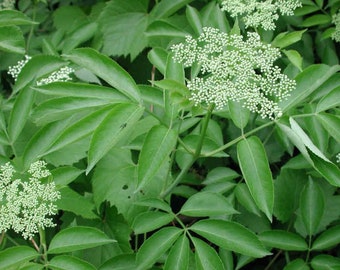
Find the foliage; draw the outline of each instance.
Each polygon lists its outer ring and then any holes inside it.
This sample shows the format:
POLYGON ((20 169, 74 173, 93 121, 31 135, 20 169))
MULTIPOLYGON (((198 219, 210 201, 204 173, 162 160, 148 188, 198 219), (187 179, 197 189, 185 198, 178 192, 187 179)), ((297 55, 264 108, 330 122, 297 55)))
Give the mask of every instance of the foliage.
POLYGON ((0 148, 0 269, 92 269, 167 269, 171 270, 206 269, 339 269, 340 218, 340 171, 339 167, 340 139, 340 75, 338 35, 340 0, 304 0, 278 1, 260 0, 223 1, 205 0, 120 0, 98 1, 66 0, 2 1, 0 5, 0 69, 1 73, 0 148))

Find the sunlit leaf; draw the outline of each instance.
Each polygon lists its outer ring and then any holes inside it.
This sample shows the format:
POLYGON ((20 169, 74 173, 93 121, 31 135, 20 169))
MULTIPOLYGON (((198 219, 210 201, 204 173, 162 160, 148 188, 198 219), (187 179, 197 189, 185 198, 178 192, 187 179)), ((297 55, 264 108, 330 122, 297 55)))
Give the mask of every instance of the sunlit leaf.
POLYGON ((12 267, 16 267, 16 268, 22 264, 22 263, 27 262, 38 257, 39 255, 34 249, 27 246, 15 246, 13 247, 7 248, 1 251, 0 252, 0 269, 2 270, 11 269, 12 267))

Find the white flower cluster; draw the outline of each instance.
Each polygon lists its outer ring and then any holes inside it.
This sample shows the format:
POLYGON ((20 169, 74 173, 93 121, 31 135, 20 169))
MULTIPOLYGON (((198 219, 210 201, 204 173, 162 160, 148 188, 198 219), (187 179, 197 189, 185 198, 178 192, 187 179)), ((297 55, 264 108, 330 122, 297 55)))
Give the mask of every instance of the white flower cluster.
MULTIPOLYGON (((67 67, 63 67, 58 70, 51 73, 48 77, 40 79, 35 83, 39 86, 47 84, 54 82, 63 82, 72 80, 71 76, 69 75, 75 71, 71 68, 66 66, 67 67)), ((30 56, 26 55, 25 54, 25 59, 21 60, 17 63, 17 65, 9 67, 8 74, 12 76, 14 79, 16 81, 22 69, 27 63, 31 58, 30 56)))
POLYGON ((9 162, 4 165, 0 166, 0 232, 6 231, 12 229, 16 232, 22 234, 23 238, 28 239, 32 238, 39 230, 47 227, 51 227, 55 226, 51 218, 47 217, 57 213, 57 207, 55 203, 60 197, 60 192, 56 190, 55 184, 52 182, 44 184, 40 181, 43 178, 47 177, 51 174, 46 168, 47 164, 43 161, 38 161, 30 165, 28 172, 31 175, 27 181, 23 181, 20 179, 15 179, 14 174, 16 173, 13 167, 9 162))
POLYGON ((333 16, 332 21, 335 25, 335 30, 333 34, 332 35, 332 39, 336 41, 336 42, 340 42, 340 10, 335 14, 333 16))
POLYGON ((273 119, 282 115, 281 111, 276 102, 287 98, 296 85, 295 81, 290 79, 280 71, 279 67, 273 65, 273 63, 280 55, 279 50, 261 42, 260 37, 257 33, 253 33, 249 32, 246 40, 240 35, 231 35, 221 32, 217 29, 208 27, 203 29, 202 33, 197 40, 188 35, 186 42, 174 45, 171 48, 174 54, 173 59, 178 62, 183 62, 186 67, 192 66, 195 63, 200 65, 202 77, 197 77, 188 82, 188 87, 191 92, 191 100, 197 105, 201 103, 211 104, 214 103, 219 110, 228 103, 228 99, 239 102, 251 111, 259 113, 263 119, 266 117, 273 119))
POLYGON ((17 1, 13 0, 2 0, 0 3, 0 10, 6 10, 10 9, 11 10, 15 9, 15 2, 17 1))
POLYGON ((232 17, 236 17, 241 16, 244 22, 246 27, 255 27, 253 28, 261 27, 265 30, 274 30, 275 26, 274 21, 278 20, 279 17, 278 12, 279 12, 283 15, 294 15, 294 10, 298 7, 302 6, 301 0, 226 0, 221 3, 223 11, 227 11, 232 17))

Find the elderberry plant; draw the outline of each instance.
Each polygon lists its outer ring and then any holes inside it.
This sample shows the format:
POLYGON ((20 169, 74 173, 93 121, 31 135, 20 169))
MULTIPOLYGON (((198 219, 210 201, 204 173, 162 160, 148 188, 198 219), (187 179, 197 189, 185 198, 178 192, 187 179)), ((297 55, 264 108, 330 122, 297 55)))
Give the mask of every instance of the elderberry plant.
POLYGON ((243 106, 249 109, 250 111, 259 113, 262 118, 268 117, 270 119, 282 116, 282 112, 276 102, 286 99, 291 91, 295 88, 295 81, 290 79, 284 74, 282 74, 279 67, 274 65, 274 61, 280 56, 279 50, 268 44, 261 43, 260 36, 256 33, 248 32, 246 41, 241 35, 223 33, 216 28, 206 27, 197 40, 190 36, 186 36, 186 42, 174 45, 171 48, 174 54, 174 60, 178 62, 183 62, 186 67, 196 64, 200 65, 201 77, 196 77, 189 81, 187 86, 191 92, 191 100, 197 105, 203 103, 208 104, 215 104, 217 109, 221 109, 227 104, 229 100, 241 102, 243 106))
POLYGON ((332 35, 332 39, 336 41, 336 42, 340 42, 340 10, 335 14, 333 16, 332 21, 335 25, 335 30, 332 35))

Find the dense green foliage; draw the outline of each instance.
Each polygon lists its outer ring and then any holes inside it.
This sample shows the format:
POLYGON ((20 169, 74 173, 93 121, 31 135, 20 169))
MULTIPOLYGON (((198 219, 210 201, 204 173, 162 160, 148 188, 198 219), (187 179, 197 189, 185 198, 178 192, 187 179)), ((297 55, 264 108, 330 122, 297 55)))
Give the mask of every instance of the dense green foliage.
POLYGON ((146 269, 188 270, 277 269, 340 269, 340 168, 340 67, 339 62, 340 0, 241 1, 187 0, 113 0, 107 1, 75 0, 4 0, 0 5, 0 188, 0 269, 38 270, 43 269, 69 270, 146 269))

